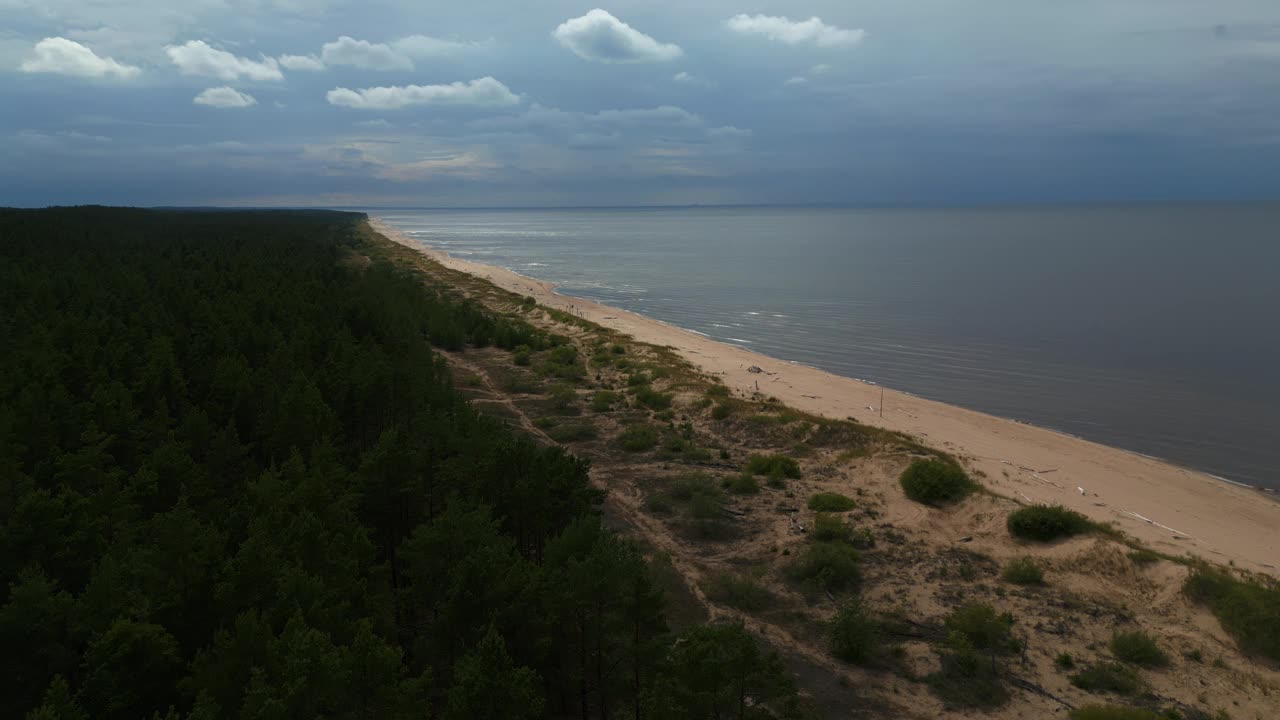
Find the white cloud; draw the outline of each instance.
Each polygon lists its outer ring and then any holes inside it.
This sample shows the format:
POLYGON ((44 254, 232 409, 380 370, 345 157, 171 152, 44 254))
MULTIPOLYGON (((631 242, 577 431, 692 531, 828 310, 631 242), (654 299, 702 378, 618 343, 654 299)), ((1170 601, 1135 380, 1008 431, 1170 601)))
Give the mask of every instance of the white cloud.
POLYGON ((812 79, 827 73, 831 70, 831 66, 826 64, 817 64, 809 68, 800 74, 790 77, 783 84, 790 86, 806 85, 810 83, 812 79))
POLYGON ((676 106, 665 105, 652 108, 619 110, 606 110, 587 116, 593 121, 608 125, 625 127, 632 126, 648 126, 657 125, 693 127, 702 125, 702 117, 676 106))
POLYGON ((681 57, 684 53, 678 45, 662 43, 628 25, 602 9, 594 9, 582 16, 565 21, 553 31, 553 37, 562 45, 584 59, 608 63, 635 63, 668 61, 681 57))
POLYGON ((679 107, 667 105, 648 108, 612 109, 591 113, 574 112, 533 104, 521 115, 484 118, 473 121, 471 127, 479 131, 546 133, 552 136, 567 138, 570 145, 577 147, 612 145, 618 144, 623 137, 662 138, 683 141, 701 142, 705 140, 728 141, 745 139, 751 135, 751 131, 730 126, 709 127, 703 117, 679 107))
POLYGON ((35 45, 31 57, 21 63, 20 70, 29 73, 48 73, 97 78, 109 76, 126 79, 135 77, 141 73, 140 68, 120 63, 110 57, 100 57, 89 48, 74 41, 60 37, 50 37, 42 40, 35 45))
POLYGON ((219 87, 206 89, 193 99, 194 104, 218 108, 244 108, 256 104, 256 99, 249 95, 238 91, 230 87, 219 87))
POLYGON ((711 137, 716 139, 733 140, 744 139, 753 135, 753 131, 732 126, 722 126, 720 127, 708 129, 707 134, 711 137))
POLYGON ((325 44, 322 49, 321 58, 326 65, 343 65, 375 70, 414 70, 412 59, 385 44, 357 40, 348 36, 341 36, 338 40, 325 44))
POLYGON ((282 81, 283 76, 275 59, 265 57, 259 62, 236 56, 229 52, 213 48, 203 41, 195 40, 180 46, 169 46, 164 49, 171 60, 183 74, 218 78, 225 81, 237 80, 242 76, 250 80, 261 81, 282 81))
POLYGON ((680 84, 699 87, 712 87, 716 84, 709 79, 683 71, 673 75, 672 81, 680 84))
POLYGON ((320 71, 325 69, 324 63, 317 57, 309 55, 291 55, 285 54, 277 58, 279 65, 287 69, 297 71, 320 71))
POLYGON ((462 42, 450 41, 423 35, 412 35, 387 43, 373 43, 344 35, 322 47, 320 61, 325 65, 342 65, 374 70, 411 70, 415 68, 414 60, 442 57, 484 47, 487 43, 462 42))
POLYGON ((411 35, 391 42, 391 46, 397 51, 413 59, 423 59, 449 56, 468 51, 480 49, 488 46, 489 42, 461 42, 441 39, 423 35, 411 35))
POLYGON ((512 92, 502 83, 490 76, 467 82, 421 86, 417 85, 367 88, 356 91, 346 88, 337 88, 328 92, 326 98, 330 104, 368 110, 381 110, 398 109, 413 105, 463 105, 493 107, 514 105, 520 103, 520 97, 512 92))
POLYGON ((856 44, 864 38, 866 33, 861 29, 846 29, 826 24, 816 16, 804 21, 792 21, 788 17, 740 14, 728 19, 727 24, 730 29, 743 34, 756 34, 763 35, 774 41, 790 45, 811 44, 821 47, 830 47, 856 44))

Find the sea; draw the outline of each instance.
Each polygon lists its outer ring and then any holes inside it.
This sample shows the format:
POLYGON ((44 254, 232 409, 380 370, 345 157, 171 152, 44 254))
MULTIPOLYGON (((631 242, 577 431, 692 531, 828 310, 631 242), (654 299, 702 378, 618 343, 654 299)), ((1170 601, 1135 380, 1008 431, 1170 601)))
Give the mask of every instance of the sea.
POLYGON ((362 208, 420 241, 458 257, 491 264, 557 283, 561 292, 619 307, 777 358, 884 385, 888 388, 1045 427, 1194 468, 1231 481, 1280 491, 1280 205, 1129 206, 950 209, 759 207, 432 210, 362 208))

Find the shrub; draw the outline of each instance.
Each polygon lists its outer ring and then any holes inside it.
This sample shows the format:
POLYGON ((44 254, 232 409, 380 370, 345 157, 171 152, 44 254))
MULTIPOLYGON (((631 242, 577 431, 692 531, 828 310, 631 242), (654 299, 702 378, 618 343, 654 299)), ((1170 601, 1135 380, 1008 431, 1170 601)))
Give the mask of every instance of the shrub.
POLYGON ((829 625, 829 645, 831 654, 840 660, 859 665, 866 665, 873 661, 879 638, 879 625, 867 616, 860 603, 854 601, 841 607, 829 625))
POLYGON ((530 348, 526 345, 520 345, 513 352, 513 362, 519 366, 528 366, 531 362, 531 353, 530 348))
POLYGON ((548 395, 554 409, 563 414, 567 413, 578 414, 577 402, 578 396, 572 387, 562 384, 556 384, 550 390, 548 395))
POLYGON ((923 504, 938 507, 961 500, 974 490, 975 486, 960 467, 954 464, 938 460, 915 460, 901 475, 900 482, 908 498, 923 504))
POLYGON ((706 395, 713 398, 727 398, 730 394, 729 387, 719 384, 714 384, 707 388, 706 395))
POLYGON ((731 407, 725 404, 718 404, 713 409, 711 413, 712 418, 716 420, 724 420, 730 415, 732 411, 731 407))
POLYGON ((1128 555, 1129 559, 1136 565, 1141 567, 1153 564, 1157 562, 1161 559, 1160 555, 1150 550, 1145 549, 1133 550, 1128 555))
POLYGON ((1132 695, 1142 691, 1143 684, 1136 670, 1117 662, 1101 662, 1092 664, 1070 678, 1071 683, 1077 687, 1090 692, 1111 692, 1123 695, 1132 695))
POLYGON ((1169 661, 1168 655, 1160 649, 1153 637, 1140 630, 1125 632, 1116 632, 1113 636, 1110 645, 1113 654, 1119 659, 1126 662, 1147 667, 1158 667, 1167 665, 1169 661))
POLYGON ((1262 655, 1274 661, 1280 661, 1280 599, 1280 584, 1258 580, 1241 580, 1220 571, 1202 567, 1190 574, 1184 585, 1184 592, 1191 599, 1207 606, 1216 616, 1226 632, 1232 636, 1244 651, 1262 655))
POLYGON ((1003 579, 1008 582, 1021 585, 1043 585, 1044 575, 1042 568, 1031 557, 1023 557, 1011 561, 1005 568, 1002 575, 1003 579))
POLYGON ((690 500, 688 505, 689 529, 695 537, 703 539, 719 540, 728 538, 733 534, 734 528, 725 515, 723 496, 700 493, 696 495, 690 500))
POLYGON ((829 492, 823 492, 812 495, 809 499, 808 504, 809 509, 820 512, 845 512, 853 509, 856 504, 854 500, 841 494, 829 492))
POLYGON ((575 364, 577 361, 577 349, 575 345, 569 344, 562 344, 549 351, 547 355, 547 360, 552 363, 566 366, 575 364))
POLYGON ((659 442, 659 433, 655 427, 645 424, 637 424, 626 427, 619 436, 619 443, 626 452, 641 452, 653 449, 659 442))
POLYGON ((605 390, 601 390, 594 393, 591 400, 591 408, 593 412, 600 413, 606 412, 610 410, 618 403, 622 400, 622 396, 615 392, 605 390))
POLYGON ((692 472, 684 475, 675 480, 667 492, 670 497, 679 502, 688 503, 700 496, 710 497, 719 504, 723 504, 726 498, 723 492, 716 484, 712 476, 701 472, 692 472))
POLYGON ((755 494, 759 492, 760 488, 754 476, 744 473, 735 476, 726 481, 726 489, 735 494, 755 494))
POLYGON ((810 534, 813 539, 822 542, 828 542, 832 541, 847 542, 851 539, 853 528, 839 517, 828 513, 818 513, 814 519, 810 534))
POLYGON ((801 477, 799 464, 792 458, 782 454, 760 455, 756 454, 749 457, 745 470, 754 475, 763 475, 771 477, 782 477, 796 479, 801 477))
POLYGON ((552 428, 546 432, 551 439, 559 443, 565 443, 592 440, 597 437, 597 431, 593 425, 574 422, 552 428))
POLYGON ((579 361, 576 346, 569 344, 561 344, 546 352, 544 361, 540 363, 538 368, 543 374, 566 380, 580 380, 586 376, 585 366, 579 361))
POLYGON ((704 590, 710 599, 746 612, 759 612, 771 606, 775 600, 773 593, 761 585, 753 578, 722 571, 711 577, 704 590))
POLYGON ((1093 524, 1083 515, 1060 506, 1033 505, 1018 510, 1010 514, 1007 520, 1007 527, 1010 534, 1016 537, 1041 542, 1047 542, 1088 532, 1093 528, 1093 524))
POLYGON ((1147 709, 1126 707, 1093 705, 1079 708, 1072 710, 1069 715, 1069 720, 1168 720, 1169 716, 1161 715, 1147 709))
POLYGON ((1069 653, 1064 652, 1055 657, 1055 664, 1059 669, 1066 670, 1071 669, 1075 667, 1075 662, 1073 656, 1069 653))
POLYGON ((630 387, 638 387, 648 385, 651 381, 650 377, 645 372, 641 371, 630 375, 627 378, 627 385, 630 387))
POLYGON ((500 383, 505 391, 514 394, 530 394, 537 393, 541 388, 539 382, 524 371, 515 371, 501 377, 500 383))
POLYGON ((1010 634, 1014 619, 1010 613, 998 614, 992 606, 985 604, 970 604, 954 610, 945 620, 944 624, 949 635, 959 635, 974 649, 995 652, 1016 652, 1022 645, 1010 634))
POLYGON ((667 516, 675 512, 675 505, 670 496, 664 493, 653 493, 646 498, 645 505, 645 509, 652 514, 667 516))
POLYGON ((804 550, 786 570, 786 574, 789 579, 811 590, 839 593, 855 591, 859 587, 861 580, 858 552, 849 545, 840 543, 815 543, 807 546, 804 550))
POLYGON ((614 344, 611 348, 611 352, 616 355, 622 355, 626 354, 626 350, 625 346, 618 344, 614 344))
POLYGON ((655 391, 646 386, 638 389, 635 394, 635 398, 639 404, 652 410, 659 411, 669 409, 672 403, 672 395, 655 391))
POLYGON ((988 658, 979 656, 963 636, 954 634, 948 641, 952 648, 940 655, 940 670, 927 678, 930 689, 941 699, 949 705, 974 708, 989 709, 1000 707, 1008 701, 1009 693, 1001 681, 998 666, 988 658))

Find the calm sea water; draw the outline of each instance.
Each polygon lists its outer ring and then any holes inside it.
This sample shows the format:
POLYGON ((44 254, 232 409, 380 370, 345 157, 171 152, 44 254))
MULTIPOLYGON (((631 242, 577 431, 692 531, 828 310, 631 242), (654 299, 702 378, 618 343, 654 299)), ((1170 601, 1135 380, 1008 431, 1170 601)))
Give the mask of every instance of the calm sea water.
POLYGON ((739 208, 439 211, 369 210, 415 238, 454 254, 559 283, 563 292, 642 313, 750 349, 926 397, 1060 430, 1190 466, 1230 479, 1280 490, 1280 206, 962 210, 739 208))

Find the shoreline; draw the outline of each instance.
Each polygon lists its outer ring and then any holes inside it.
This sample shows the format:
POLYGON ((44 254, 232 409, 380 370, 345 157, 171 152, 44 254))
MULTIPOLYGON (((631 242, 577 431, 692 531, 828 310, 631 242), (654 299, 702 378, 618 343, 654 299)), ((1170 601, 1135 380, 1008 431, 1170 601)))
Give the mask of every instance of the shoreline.
POLYGON ((640 314, 558 292, 555 284, 497 266, 456 258, 412 238, 376 217, 370 217, 370 227, 388 239, 428 256, 442 265, 486 280, 506 290, 533 297, 542 305, 565 311, 652 344, 669 346, 704 372, 719 377, 739 396, 756 391, 778 398, 785 405, 823 417, 850 418, 864 424, 907 433, 936 448, 968 458, 989 489, 1031 503, 1061 504, 1101 522, 1115 522, 1120 529, 1158 550, 1175 555, 1189 553, 1217 562, 1235 561, 1238 566, 1280 577, 1280 503, 1266 490, 1120 448, 1108 446, 1060 431, 927 399, 796 362, 775 358, 640 314), (879 416, 881 391, 885 397, 884 416, 879 416), (747 372, 754 365, 761 373, 747 372))

